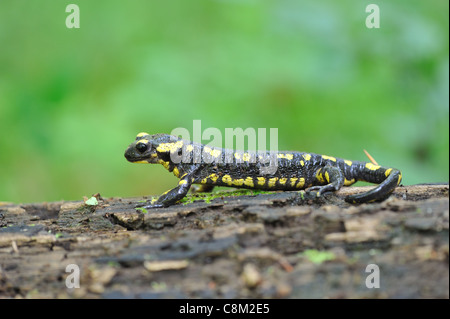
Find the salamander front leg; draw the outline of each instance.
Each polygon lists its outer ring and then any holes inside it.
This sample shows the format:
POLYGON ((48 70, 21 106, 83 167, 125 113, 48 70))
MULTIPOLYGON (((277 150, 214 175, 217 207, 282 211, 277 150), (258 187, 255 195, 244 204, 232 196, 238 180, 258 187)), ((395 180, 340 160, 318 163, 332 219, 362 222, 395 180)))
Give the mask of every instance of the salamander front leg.
POLYGON ((200 184, 202 185, 192 185, 191 190, 192 193, 200 193, 211 192, 214 188, 216 186, 212 185, 200 184))
POLYGON ((186 196, 192 183, 192 180, 190 176, 186 176, 179 181, 178 186, 162 194, 157 200, 153 200, 150 205, 142 206, 146 209, 155 208, 167 207, 172 205, 186 196))
POLYGON ((343 174, 341 170, 337 167, 331 166, 325 166, 324 168, 320 168, 316 173, 316 183, 321 184, 326 184, 319 186, 313 186, 306 190, 308 192, 317 191, 317 197, 319 197, 323 194, 327 192, 333 192, 339 190, 344 184, 345 179, 343 174))

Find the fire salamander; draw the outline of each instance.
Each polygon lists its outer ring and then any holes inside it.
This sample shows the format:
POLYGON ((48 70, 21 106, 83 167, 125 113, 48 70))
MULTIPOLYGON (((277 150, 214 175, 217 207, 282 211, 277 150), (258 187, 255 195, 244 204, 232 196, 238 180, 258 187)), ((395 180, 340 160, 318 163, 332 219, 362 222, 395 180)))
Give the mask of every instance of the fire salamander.
POLYGON ((126 149, 125 156, 128 161, 135 163, 160 163, 170 172, 180 179, 176 187, 164 193, 157 199, 153 199, 145 208, 169 207, 187 195, 192 184, 203 184, 203 191, 211 191, 214 186, 227 186, 241 188, 268 190, 297 190, 306 189, 306 192, 316 191, 317 196, 338 190, 343 186, 350 186, 357 181, 363 181, 380 184, 367 192, 347 196, 344 200, 350 203, 360 203, 384 200, 400 184, 402 177, 401 173, 398 169, 383 167, 365 162, 345 160, 330 156, 299 152, 240 152, 219 148, 215 148, 205 145, 184 140, 178 137, 166 134, 149 135, 148 133, 139 133, 134 142, 126 149), (267 167, 267 157, 275 158, 275 169, 269 173, 262 173, 262 169, 267 167), (260 160, 264 157, 266 161, 260 160))

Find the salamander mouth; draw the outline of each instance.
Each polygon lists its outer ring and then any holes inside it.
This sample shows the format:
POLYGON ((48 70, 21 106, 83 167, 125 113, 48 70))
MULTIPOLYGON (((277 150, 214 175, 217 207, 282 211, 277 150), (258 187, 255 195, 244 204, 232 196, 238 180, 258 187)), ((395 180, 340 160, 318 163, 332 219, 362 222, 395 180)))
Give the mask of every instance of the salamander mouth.
POLYGON ((129 160, 129 161, 133 163, 149 163, 153 164, 158 163, 158 159, 156 158, 143 158, 145 159, 135 158, 137 159, 129 160))
POLYGON ((145 158, 129 157, 125 156, 128 161, 134 163, 149 163, 153 164, 158 162, 158 159, 156 158, 145 158))
POLYGON ((143 156, 135 151, 134 148, 130 147, 126 151, 124 155, 126 159, 130 162, 135 163, 157 163, 158 159, 156 153, 146 154, 148 155, 143 156))

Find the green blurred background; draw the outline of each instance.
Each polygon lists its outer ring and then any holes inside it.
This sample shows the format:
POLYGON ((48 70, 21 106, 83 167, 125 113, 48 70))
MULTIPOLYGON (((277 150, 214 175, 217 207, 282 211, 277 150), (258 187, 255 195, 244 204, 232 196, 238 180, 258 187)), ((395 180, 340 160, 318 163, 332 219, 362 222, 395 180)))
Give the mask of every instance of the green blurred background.
POLYGON ((138 132, 167 133, 178 126, 191 130, 194 118, 202 121, 202 128, 215 127, 224 132, 226 128, 278 128, 279 149, 306 151, 365 161, 364 148, 381 164, 402 169, 405 184, 449 181, 448 1, 375 1, 381 12, 381 29, 368 29, 365 25, 367 0, 323 1, 191 0, 187 1, 37 0, 0 0, 0 201, 26 202, 79 199, 100 191, 103 197, 158 194, 176 185, 176 179, 161 166, 134 165, 124 160, 123 153, 138 132), (67 29, 65 7, 74 2, 80 7, 81 29, 67 29))

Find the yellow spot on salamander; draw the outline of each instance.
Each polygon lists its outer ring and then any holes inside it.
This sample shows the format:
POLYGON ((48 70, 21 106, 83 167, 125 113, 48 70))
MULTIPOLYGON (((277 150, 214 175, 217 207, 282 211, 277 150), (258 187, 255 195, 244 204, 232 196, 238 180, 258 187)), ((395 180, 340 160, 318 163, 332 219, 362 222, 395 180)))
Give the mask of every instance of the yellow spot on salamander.
POLYGON ((167 169, 169 168, 169 164, 171 164, 167 161, 159 160, 158 163, 161 164, 167 169))
POLYGON ((215 157, 216 158, 220 156, 221 155, 221 151, 216 149, 215 149, 210 152, 211 156, 215 157))
POLYGON ((244 162, 245 161, 249 161, 250 159, 250 154, 246 153, 244 153, 242 158, 244 162))
POLYGON ((296 183, 296 180, 297 182, 298 178, 290 178, 290 182, 292 187, 294 187, 296 183))
POLYGON ((280 178, 279 181, 280 186, 281 185, 285 185, 287 181, 287 178, 280 178))
POLYGON ((318 182, 322 184, 326 182, 325 181, 321 172, 321 170, 320 168, 316 174, 316 178, 318 181, 318 182))
POLYGON ((214 183, 217 181, 218 177, 216 174, 212 174, 208 176, 214 183))
POLYGON ((302 159, 300 162, 301 166, 304 166, 304 161, 302 159))
POLYGON ((173 172, 173 174, 177 177, 179 177, 180 173, 177 167, 174 167, 173 172))
POLYGON ((391 168, 390 168, 386 170, 385 175, 387 178, 389 176, 392 170, 391 168))
POLYGON ((280 158, 284 158, 288 160, 292 160, 293 158, 293 154, 278 154, 277 157, 280 158))
POLYGON ((183 185, 187 183, 187 180, 186 180, 182 179, 184 180, 180 180, 178 184, 179 185, 181 185, 179 186, 183 185))
POLYGON ((268 186, 270 187, 274 187, 276 183, 276 181, 279 179, 276 177, 274 178, 270 178, 268 182, 268 186))
POLYGON ((150 162, 143 160, 139 161, 136 161, 132 163, 138 163, 147 164, 150 162))
POLYGON ((352 165, 352 161, 348 160, 344 160, 345 164, 348 164, 346 165, 351 166, 352 165))
POLYGON ((194 148, 193 146, 189 144, 190 145, 187 145, 185 149, 186 149, 187 152, 192 152, 194 148))
POLYGON ((173 151, 177 149, 182 148, 184 143, 182 142, 184 141, 177 141, 175 144, 175 149, 173 151))
POLYGON ((300 178, 298 183, 297 183, 296 187, 300 189, 304 187, 305 183, 305 179, 304 178, 300 178))
POLYGON ((328 160, 330 160, 336 162, 336 158, 331 156, 323 155, 322 154, 322 158, 328 160))
POLYGON ((207 182, 207 178, 203 178, 200 182, 202 184, 206 184, 207 182))
POLYGON ((258 181, 258 185, 262 185, 261 186, 265 185, 266 181, 267 180, 263 177, 257 177, 258 181))
POLYGON ((234 153, 234 157, 239 160, 241 158, 239 153, 234 153))
POLYGON ((244 179, 236 179, 232 181, 232 184, 236 186, 240 186, 244 184, 244 179))
POLYGON ((317 174, 316 177, 320 184, 321 182, 321 184, 325 183, 325 181, 322 174, 317 174))
POLYGON ((365 167, 370 170, 377 170, 381 167, 380 166, 372 164, 373 163, 366 163, 365 167))
POLYGON ((398 179, 397 185, 399 185, 401 183, 402 179, 402 175, 400 172, 398 179))
POLYGON ((205 145, 204 150, 205 152, 210 153, 212 150, 210 147, 206 146, 205 145))
POLYGON ((143 140, 138 140, 140 141, 136 143, 138 144, 147 144, 150 142, 146 139, 141 139, 143 140))
POLYGON ((328 183, 330 183, 329 174, 327 170, 325 173, 325 178, 328 183))
POLYGON ((355 179, 351 179, 351 180, 344 179, 344 186, 349 186, 355 183, 356 181, 355 179))
POLYGON ((302 155, 305 160, 308 161, 311 159, 311 155, 309 154, 304 154, 302 155))
POLYGON ((173 147, 174 149, 174 143, 162 143, 155 149, 159 152, 169 152, 173 147))
POLYGON ((149 134, 145 132, 141 132, 137 134, 137 138, 143 137, 144 136, 149 135, 149 134))
POLYGON ((229 185, 230 187, 232 184, 232 179, 230 175, 224 175, 222 178, 222 182, 223 182, 229 185))
POLYGON ((255 187, 254 186, 253 178, 251 177, 247 177, 244 182, 244 185, 251 187, 255 187))
MULTIPOLYGON (((183 146, 183 142, 182 141, 178 141, 175 143, 162 143, 155 149, 159 152, 174 152, 183 146)), ((142 141, 144 141, 143 139, 142 141)))

